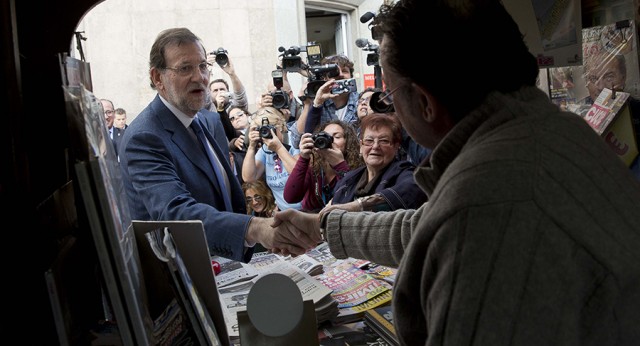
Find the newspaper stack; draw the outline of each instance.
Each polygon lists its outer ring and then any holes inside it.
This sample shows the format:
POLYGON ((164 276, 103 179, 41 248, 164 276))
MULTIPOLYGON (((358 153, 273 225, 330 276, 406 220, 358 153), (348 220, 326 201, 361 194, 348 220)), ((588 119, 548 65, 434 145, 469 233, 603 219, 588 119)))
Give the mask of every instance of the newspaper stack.
POLYGON ((338 314, 338 303, 331 295, 331 290, 310 275, 307 271, 315 271, 320 264, 312 258, 304 258, 304 255, 293 258, 285 257, 270 253, 259 253, 254 255, 251 261, 247 264, 230 264, 224 259, 217 257, 211 258, 221 263, 221 271, 216 277, 216 281, 220 283, 219 293, 225 320, 231 342, 239 342, 239 329, 237 315, 238 311, 246 311, 247 298, 252 287, 262 276, 272 273, 278 273, 290 277, 296 284, 300 290, 304 301, 310 300, 314 303, 316 318, 318 324, 335 318, 338 314))

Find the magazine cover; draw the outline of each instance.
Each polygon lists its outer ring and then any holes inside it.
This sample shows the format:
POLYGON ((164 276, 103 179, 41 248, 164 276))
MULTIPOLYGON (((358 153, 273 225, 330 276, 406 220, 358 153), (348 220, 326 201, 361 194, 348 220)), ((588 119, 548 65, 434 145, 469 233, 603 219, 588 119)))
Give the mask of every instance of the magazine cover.
POLYGON ((549 94, 552 101, 562 108, 580 115, 584 117, 604 88, 627 92, 633 97, 640 97, 640 74, 638 68, 637 43, 635 24, 633 20, 625 20, 605 25, 586 28, 582 30, 583 65, 579 66, 556 67, 548 69, 549 94))

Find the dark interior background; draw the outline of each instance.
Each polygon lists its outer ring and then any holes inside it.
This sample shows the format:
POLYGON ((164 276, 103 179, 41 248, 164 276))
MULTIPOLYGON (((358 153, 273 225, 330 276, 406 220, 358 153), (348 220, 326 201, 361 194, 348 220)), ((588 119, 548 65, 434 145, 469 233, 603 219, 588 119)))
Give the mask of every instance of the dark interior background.
MULTIPOLYGON (((94 317, 100 314, 100 301, 96 297, 97 287, 93 287, 96 256, 85 220, 77 208, 77 193, 73 187, 73 165, 71 161, 61 74, 58 53, 67 52, 77 24, 85 13, 102 1, 90 0, 55 0, 35 2, 12 0, 0 1, 2 60, 0 72, 2 117, 0 128, 0 196, 2 203, 2 237, 0 241, 3 257, 4 322, 0 327, 5 337, 21 340, 18 344, 33 345, 47 345, 58 343, 43 273, 54 264, 57 258, 66 261, 67 281, 76 283, 68 292, 69 312, 94 317)), ((583 27, 602 24, 592 21, 591 12, 602 10, 603 2, 583 0, 583 27)), ((91 324, 90 319, 82 323, 91 324)), ((634 1, 631 6, 637 8, 634 1)))

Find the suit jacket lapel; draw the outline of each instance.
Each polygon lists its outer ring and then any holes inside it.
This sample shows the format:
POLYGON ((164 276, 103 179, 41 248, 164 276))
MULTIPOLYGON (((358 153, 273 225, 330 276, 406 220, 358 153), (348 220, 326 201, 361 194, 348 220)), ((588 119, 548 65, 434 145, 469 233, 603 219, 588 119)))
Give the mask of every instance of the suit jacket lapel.
POLYGON ((163 125, 165 130, 172 140, 177 146, 194 165, 204 172, 213 185, 219 188, 216 180, 214 176, 214 172, 207 156, 200 148, 195 135, 190 132, 190 129, 186 128, 170 110, 163 103, 157 95, 152 106, 157 113, 159 118, 163 125))

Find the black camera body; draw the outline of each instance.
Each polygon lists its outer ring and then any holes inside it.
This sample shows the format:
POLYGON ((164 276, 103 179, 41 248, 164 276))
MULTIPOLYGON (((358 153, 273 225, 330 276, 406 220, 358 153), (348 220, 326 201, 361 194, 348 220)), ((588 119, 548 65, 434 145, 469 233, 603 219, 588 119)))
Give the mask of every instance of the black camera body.
POLYGON ((262 117, 262 122, 261 126, 257 129, 261 138, 271 139, 273 136, 271 132, 271 130, 273 130, 275 134, 276 129, 275 127, 269 124, 269 119, 265 117, 263 119, 262 117))
POLYGON ((289 98, 289 96, 285 91, 281 90, 276 90, 272 92, 271 91, 272 100, 272 104, 274 108, 281 109, 288 109, 290 105, 289 98))
POLYGON ((228 62, 228 57, 227 53, 228 53, 223 47, 219 47, 216 51, 209 53, 215 55, 215 60, 217 64, 221 67, 227 66, 228 62))
POLYGON ((276 90, 270 93, 272 100, 272 104, 274 108, 280 109, 284 108, 288 110, 290 102, 289 96, 286 92, 282 90, 283 84, 283 70, 277 69, 272 72, 273 83, 276 88, 276 90))
POLYGON ((333 136, 323 131, 318 132, 312 135, 312 138, 314 142, 314 147, 321 149, 331 148, 332 146, 333 140, 333 136))

